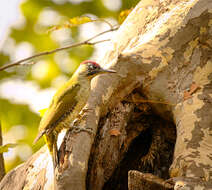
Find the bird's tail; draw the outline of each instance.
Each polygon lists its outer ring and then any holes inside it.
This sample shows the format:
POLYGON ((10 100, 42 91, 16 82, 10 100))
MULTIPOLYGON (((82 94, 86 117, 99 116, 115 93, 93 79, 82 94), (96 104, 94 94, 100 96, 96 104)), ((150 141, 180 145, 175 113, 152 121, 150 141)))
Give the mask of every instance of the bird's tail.
POLYGON ((51 133, 52 134, 46 135, 44 135, 46 143, 47 144, 48 148, 53 160, 53 164, 54 168, 58 165, 59 162, 58 157, 57 142, 57 136, 55 136, 55 135, 51 133))
POLYGON ((46 145, 47 143, 47 146, 53 160, 53 164, 54 168, 58 165, 59 161, 58 157, 57 142, 57 136, 55 134, 51 133, 47 135, 43 132, 41 133, 39 133, 35 139, 33 143, 34 145, 44 134, 46 145))

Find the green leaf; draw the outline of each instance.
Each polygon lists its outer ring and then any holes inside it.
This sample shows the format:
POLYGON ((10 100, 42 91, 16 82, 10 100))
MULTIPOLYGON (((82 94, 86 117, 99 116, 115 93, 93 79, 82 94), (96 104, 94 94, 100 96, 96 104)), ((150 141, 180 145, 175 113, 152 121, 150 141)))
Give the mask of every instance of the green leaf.
POLYGON ((47 32, 49 33, 50 32, 64 28, 69 28, 76 27, 83 24, 90 22, 93 22, 97 20, 93 20, 89 17, 85 16, 80 16, 82 17, 74 17, 70 19, 69 20, 67 23, 60 25, 52 26, 47 32))
POLYGON ((119 24, 122 24, 127 17, 131 12, 133 9, 132 7, 131 9, 127 9, 120 12, 118 20, 119 24))
POLYGON ((14 143, 10 143, 0 146, 0 153, 8 152, 9 150, 9 148, 13 148, 18 145, 14 143))
POLYGON ((69 23, 72 27, 80 25, 86 23, 95 21, 96 20, 92 20, 90 17, 84 16, 80 17, 76 17, 69 19, 69 23))
POLYGON ((44 108, 44 109, 39 110, 40 116, 43 117, 48 108, 44 108))

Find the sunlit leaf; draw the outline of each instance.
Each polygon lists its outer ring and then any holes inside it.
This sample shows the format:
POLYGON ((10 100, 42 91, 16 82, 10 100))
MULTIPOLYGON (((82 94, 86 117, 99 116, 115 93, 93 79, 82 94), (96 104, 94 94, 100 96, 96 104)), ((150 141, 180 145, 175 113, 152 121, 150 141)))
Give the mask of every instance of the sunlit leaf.
POLYGON ((118 20, 119 24, 122 24, 127 17, 133 9, 132 7, 131 9, 127 9, 120 12, 118 20))
POLYGON ((39 110, 40 116, 43 117, 48 108, 44 108, 44 109, 39 110))
POLYGON ((64 28, 71 28, 76 27, 83 24, 91 22, 103 22, 107 24, 112 28, 112 24, 110 23, 106 20, 102 18, 92 19, 90 17, 84 16, 80 16, 82 17, 74 17, 70 19, 66 23, 59 25, 52 26, 47 32, 50 32, 64 28))
POLYGON ((18 145, 13 143, 10 143, 0 146, 0 153, 8 152, 9 150, 9 148, 13 148, 18 145))
POLYGON ((89 17, 84 16, 80 17, 76 17, 69 19, 69 21, 70 25, 75 26, 76 26, 86 23, 94 21, 95 20, 93 20, 89 17))
POLYGON ((70 19, 69 20, 67 23, 61 25, 57 25, 52 27, 47 31, 50 32, 61 29, 62 28, 69 28, 76 27, 83 24, 90 22, 93 22, 98 20, 93 20, 89 17, 85 16, 80 16, 82 17, 74 17, 70 19))

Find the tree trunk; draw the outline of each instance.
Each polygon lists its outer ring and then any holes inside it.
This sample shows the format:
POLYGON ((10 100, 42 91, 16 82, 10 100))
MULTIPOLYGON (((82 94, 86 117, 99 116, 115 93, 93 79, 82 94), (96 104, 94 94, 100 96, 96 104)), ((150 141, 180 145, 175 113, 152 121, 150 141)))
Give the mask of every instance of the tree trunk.
MULTIPOLYGON (((212 119, 212 65, 211 57, 212 53, 212 0, 180 0, 176 1, 166 0, 159 1, 151 0, 142 0, 134 9, 113 37, 111 47, 100 62, 107 67, 115 69, 118 74, 99 76, 92 81, 92 91, 83 112, 83 116, 79 127, 91 129, 93 133, 68 131, 60 149, 60 164, 55 171, 55 189, 69 189, 78 190, 93 189, 97 190, 106 189, 127 189, 127 172, 132 169, 152 173, 164 179, 171 177, 176 189, 189 186, 207 189, 211 188, 212 143, 211 139, 212 119), (148 99, 149 104, 143 104, 144 98, 148 99), (173 147, 177 135, 176 143, 173 157, 173 147), (173 125, 176 125, 176 134, 173 125), (170 177, 168 172, 170 166, 170 177)), ((0 185, 0 189, 51 189, 54 183, 52 165, 47 150, 43 148, 26 162, 6 175, 0 185)), ((141 189, 148 189, 140 183, 141 189)), ((160 184, 165 184, 159 178, 160 184)))
MULTIPOLYGON (((3 153, 0 153, 0 182, 5 175, 5 169, 4 160, 3 153)), ((0 146, 4 145, 3 144, 2 133, 1 121, 0 123, 0 146)))

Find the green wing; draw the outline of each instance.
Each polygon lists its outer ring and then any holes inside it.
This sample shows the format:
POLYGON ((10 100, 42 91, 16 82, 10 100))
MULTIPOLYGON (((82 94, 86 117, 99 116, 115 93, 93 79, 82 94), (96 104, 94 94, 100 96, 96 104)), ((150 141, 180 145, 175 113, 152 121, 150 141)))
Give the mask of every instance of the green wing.
POLYGON ((71 84, 71 80, 64 85, 60 88, 54 96, 50 106, 44 115, 40 123, 39 128, 39 133, 36 138, 34 142, 37 142, 47 131, 51 131, 54 130, 54 129, 61 118, 65 116, 65 114, 75 107, 76 103, 77 103, 76 96, 80 88, 80 86, 79 84, 69 85, 71 84))

